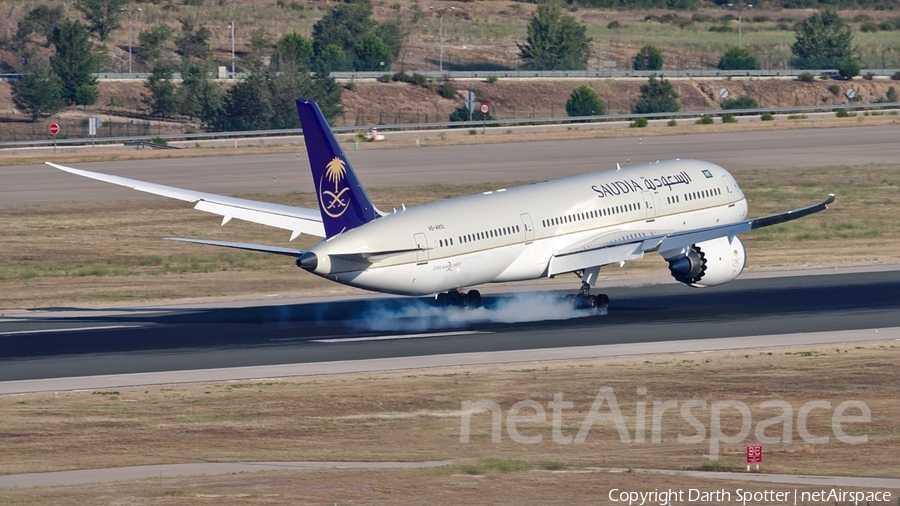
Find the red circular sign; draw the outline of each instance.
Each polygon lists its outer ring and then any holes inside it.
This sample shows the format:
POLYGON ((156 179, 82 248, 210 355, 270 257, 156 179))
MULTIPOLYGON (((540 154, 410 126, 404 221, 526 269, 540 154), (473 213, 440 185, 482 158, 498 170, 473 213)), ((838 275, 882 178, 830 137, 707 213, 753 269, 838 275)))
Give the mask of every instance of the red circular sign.
POLYGON ((51 123, 49 126, 49 132, 54 135, 58 134, 60 130, 60 129, 59 125, 55 123, 51 123))
POLYGON ((489 114, 490 110, 490 105, 486 103, 482 103, 480 107, 480 112, 485 115, 489 114))

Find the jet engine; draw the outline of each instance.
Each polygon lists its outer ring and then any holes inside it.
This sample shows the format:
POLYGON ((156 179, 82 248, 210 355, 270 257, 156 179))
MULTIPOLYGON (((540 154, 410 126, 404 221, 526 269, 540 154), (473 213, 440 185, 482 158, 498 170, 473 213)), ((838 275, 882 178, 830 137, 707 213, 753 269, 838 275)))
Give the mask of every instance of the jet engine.
POLYGON ((745 265, 746 258, 744 246, 736 236, 719 238, 694 244, 684 255, 669 259, 669 269, 675 279, 680 282, 695 287, 708 287, 720 285, 733 280, 741 273, 745 265))

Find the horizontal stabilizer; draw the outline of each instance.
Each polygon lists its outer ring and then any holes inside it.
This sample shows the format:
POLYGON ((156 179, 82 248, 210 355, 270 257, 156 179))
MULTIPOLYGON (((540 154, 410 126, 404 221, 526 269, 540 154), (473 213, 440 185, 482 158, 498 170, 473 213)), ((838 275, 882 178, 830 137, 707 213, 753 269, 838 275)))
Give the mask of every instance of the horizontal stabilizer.
POLYGON ((165 238, 168 240, 206 245, 238 249, 268 253, 290 256, 298 258, 307 251, 303 250, 263 245, 208 240, 185 238, 165 238))

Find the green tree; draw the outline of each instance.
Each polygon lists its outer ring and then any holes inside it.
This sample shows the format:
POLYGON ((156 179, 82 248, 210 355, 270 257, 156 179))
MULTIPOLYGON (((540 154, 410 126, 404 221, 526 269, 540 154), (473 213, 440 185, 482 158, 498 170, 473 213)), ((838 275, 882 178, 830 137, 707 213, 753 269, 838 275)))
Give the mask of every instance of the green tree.
POLYGON ((196 27, 193 19, 186 18, 179 21, 182 26, 181 34, 176 41, 176 46, 178 54, 185 58, 190 58, 204 60, 210 59, 212 55, 212 50, 210 45, 211 31, 204 25, 196 27))
POLYGON ((182 64, 182 83, 177 92, 178 109, 181 114, 199 118, 205 122, 212 120, 221 111, 223 95, 220 89, 209 77, 211 66, 208 62, 189 60, 184 60, 182 64))
POLYGON ((88 22, 88 28, 91 33, 95 33, 100 41, 105 41, 110 33, 120 27, 120 20, 122 13, 121 9, 127 6, 129 0, 76 0, 75 7, 83 13, 88 22))
POLYGON ((633 109, 633 113, 642 114, 664 112, 674 112, 679 111, 680 107, 677 101, 678 95, 674 90, 672 84, 664 78, 657 79, 655 75, 651 75, 647 84, 640 86, 640 97, 633 109))
POLYGON ((846 56, 841 62, 838 69, 841 76, 849 80, 859 75, 861 69, 859 61, 851 56, 846 56))
POLYGON ((315 61, 316 71, 328 74, 333 71, 342 71, 351 70, 352 62, 347 58, 346 54, 341 48, 334 44, 331 44, 324 47, 321 52, 317 54, 315 61))
POLYGON ((143 85, 150 94, 144 96, 142 100, 147 107, 149 114, 154 116, 167 117, 177 112, 178 106, 176 94, 176 87, 172 80, 173 74, 173 66, 167 62, 158 62, 150 75, 143 85))
POLYGON ((592 89, 585 84, 574 89, 566 103, 566 109, 568 116, 572 117, 602 115, 606 114, 605 106, 592 89))
POLYGON ((312 42, 300 33, 292 32, 284 35, 277 41, 275 51, 272 57, 272 64, 277 70, 283 66, 292 65, 295 67, 309 67, 313 55, 312 42))
POLYGON ((346 55, 354 54, 354 49, 358 41, 371 32, 376 26, 376 22, 371 19, 372 5, 368 0, 358 0, 350 3, 343 3, 331 9, 313 26, 312 37, 314 54, 318 57, 324 56, 328 46, 333 45, 340 49, 346 55))
POLYGON ((587 62, 590 55, 590 45, 591 39, 586 36, 586 26, 579 24, 573 17, 562 14, 560 4, 555 0, 540 0, 537 11, 528 23, 526 40, 524 44, 517 43, 525 68, 537 70, 582 70, 587 68, 587 62))
POLYGON ((758 103, 755 99, 748 95, 744 95, 739 97, 726 99, 722 104, 722 109, 726 110, 733 109, 755 109, 759 107, 758 103))
POLYGON ((294 100, 299 97, 315 99, 326 118, 330 119, 343 111, 340 105, 341 89, 333 79, 322 74, 311 75, 305 67, 301 69, 275 71, 272 67, 255 63, 249 70, 249 76, 233 86, 226 92, 222 109, 218 114, 207 123, 210 127, 220 130, 247 130, 293 128, 299 127, 294 100))
POLYGON ((12 91, 13 102, 18 110, 30 116, 34 122, 39 118, 48 117, 62 110, 65 106, 65 100, 62 94, 62 84, 58 77, 49 68, 37 62, 31 66, 28 73, 22 75, 20 79, 13 84, 12 91))
POLYGON ((839 17, 835 9, 826 9, 811 16, 798 24, 795 30, 796 41, 792 47, 792 65, 797 68, 804 69, 831 69, 838 68, 842 61, 851 55, 852 36, 849 25, 839 17))
POLYGON ((30 10, 22 20, 18 22, 13 45, 16 48, 22 48, 27 44, 34 33, 37 33, 45 38, 45 46, 50 46, 53 31, 63 17, 63 10, 62 6, 51 7, 42 4, 30 10))
POLYGON ((384 43, 387 47, 391 56, 391 60, 395 61, 400 57, 400 53, 402 49, 402 42, 408 31, 404 25, 398 20, 386 21, 378 24, 375 28, 373 33, 377 35, 384 43))
POLYGON ((151 63, 160 58, 163 47, 169 41, 173 34, 172 30, 166 25, 161 24, 140 32, 138 39, 141 45, 141 57, 146 61, 151 63))
POLYGON ((64 20, 54 29, 51 42, 54 44, 56 52, 50 59, 50 64, 53 71, 59 78, 62 84, 62 90, 63 96, 68 104, 76 103, 77 89, 83 85, 95 86, 96 80, 92 74, 97 70, 98 60, 93 48, 88 30, 78 21, 64 20))
POLYGON ((886 93, 886 101, 889 102, 893 103, 894 102, 898 102, 898 92, 893 86, 889 87, 889 88, 886 93))
POLYGON ((661 70, 663 66, 665 58, 661 51, 656 47, 652 45, 648 45, 640 49, 633 59, 633 70, 661 70))
POLYGON ((84 106, 94 105, 98 99, 98 92, 96 88, 89 84, 81 84, 76 90, 74 102, 75 105, 84 106))
POLYGON ((374 33, 369 33, 357 42, 354 48, 355 60, 354 69, 362 71, 377 71, 387 69, 391 66, 391 54, 386 44, 374 33))
POLYGON ((746 47, 730 47, 724 54, 717 65, 720 70, 756 70, 760 68, 758 61, 750 52, 746 47))

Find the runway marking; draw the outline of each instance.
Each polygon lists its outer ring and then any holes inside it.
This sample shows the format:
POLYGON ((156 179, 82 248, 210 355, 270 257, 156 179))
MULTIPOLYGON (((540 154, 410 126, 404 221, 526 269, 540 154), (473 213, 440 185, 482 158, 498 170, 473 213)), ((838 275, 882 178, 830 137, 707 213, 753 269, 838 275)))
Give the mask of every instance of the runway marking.
POLYGON ((356 337, 350 338, 323 339, 311 340, 308 342, 323 343, 341 343, 354 342, 375 341, 386 340, 407 339, 418 338, 455 336, 481 334, 487 334, 492 332, 474 331, 452 331, 450 332, 408 334, 381 336, 356 337))
POLYGON ((140 328, 144 326, 140 325, 114 325, 112 326, 77 327, 75 328, 48 329, 36 330, 13 331, 5 332, 0 332, 0 336, 4 336, 30 334, 53 333, 86 331, 136 328, 140 328))

